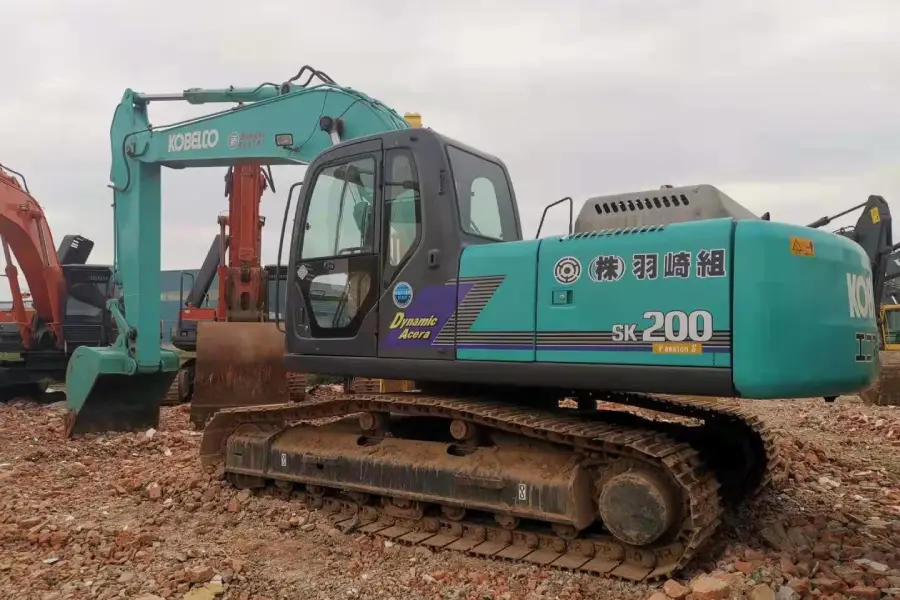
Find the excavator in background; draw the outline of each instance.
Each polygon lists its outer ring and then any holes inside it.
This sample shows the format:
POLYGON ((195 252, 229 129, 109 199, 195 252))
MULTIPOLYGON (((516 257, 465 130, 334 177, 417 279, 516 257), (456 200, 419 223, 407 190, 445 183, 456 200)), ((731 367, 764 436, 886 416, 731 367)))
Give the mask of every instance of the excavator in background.
POLYGON ((888 257, 884 292, 882 296, 880 313, 881 349, 880 355, 881 369, 878 380, 874 386, 860 395, 864 401, 874 404, 885 405, 900 405, 900 252, 894 252, 888 257))
POLYGON ((203 462, 222 461, 226 479, 239 488, 272 488, 332 514, 338 526, 409 543, 640 580, 663 578, 684 568, 717 530, 726 509, 784 477, 777 440, 767 426, 739 405, 716 398, 834 397, 869 387, 877 375, 875 310, 865 299, 848 295, 847 282, 871 284, 872 272, 862 247, 841 235, 760 219, 710 185, 588 199, 572 234, 525 240, 509 172, 502 160, 426 128, 414 128, 384 104, 306 67, 285 83, 159 95, 125 91, 110 128, 117 237, 134 241, 116 247, 125 311, 110 303, 121 336, 111 348, 79 348, 69 364, 68 435, 98 429, 96 419, 115 415, 118 429, 152 425, 179 364, 157 341, 158 306, 138 299, 159 296, 158 278, 140 275, 159 270, 161 168, 221 167, 237 164, 309 164, 303 180, 290 187, 282 231, 288 229, 292 195, 299 188, 286 271, 283 367, 288 371, 336 376, 415 380, 417 391, 392 394, 342 394, 293 403, 218 410, 206 425, 200 447, 203 462), (239 107, 169 126, 149 126, 148 103, 157 101, 244 102, 239 107), (687 418, 679 423, 631 413, 630 406, 687 418), (795 241, 815 247, 815 256, 791 251, 795 241), (571 398, 588 410, 560 408, 560 401, 571 398), (324 83, 297 83, 307 69, 324 83), (259 144, 224 143, 250 133, 259 144), (600 399, 625 410, 597 410, 600 399))
POLYGON ((116 336, 105 307, 107 300, 114 295, 110 266, 85 265, 94 245, 91 240, 79 235, 65 235, 55 252, 53 238, 44 212, 34 197, 29 193, 26 178, 20 173, 0 164, 0 235, 7 278, 12 298, 12 308, 4 313, 0 328, 0 399, 8 400, 19 396, 43 400, 49 383, 64 381, 69 357, 78 346, 105 346, 116 336), (14 255, 28 286, 32 307, 27 309, 25 294, 19 284, 19 272, 12 260, 14 255))
POLYGON ((209 292, 216 277, 219 266, 222 261, 222 245, 228 246, 228 238, 226 234, 223 242, 221 234, 216 234, 206 256, 196 275, 186 272, 181 273, 179 296, 180 307, 175 326, 171 333, 171 344, 186 355, 175 380, 167 393, 164 403, 169 405, 190 402, 193 396, 194 380, 194 369, 197 340, 197 324, 202 321, 211 321, 217 319, 217 307, 209 304, 209 292), (185 297, 185 280, 191 278, 190 286, 185 297))
MULTIPOLYGON (((276 192, 271 172, 255 164, 242 164, 227 168, 225 176, 225 195, 229 201, 228 212, 218 217, 220 232, 215 238, 179 314, 172 342, 178 350, 195 354, 184 362, 166 397, 166 402, 190 400, 191 406, 191 422, 200 428, 213 412, 221 408, 302 400, 305 389, 305 378, 297 374, 279 375, 284 335, 270 322, 268 294, 270 270, 261 265, 262 235, 265 219, 260 213, 261 198, 268 187, 276 192), (218 299, 215 307, 200 306, 218 276, 218 299)), ((237 146, 255 143, 253 136, 237 137, 233 140, 237 146)))
MULTIPOLYGON (((872 386, 859 394, 865 402, 878 405, 900 404, 900 351, 900 307, 897 298, 888 293, 896 287, 887 284, 900 277, 900 258, 891 259, 900 246, 893 243, 892 218, 889 206, 882 196, 870 195, 866 202, 856 205, 830 217, 823 217, 810 224, 811 229, 823 227, 840 218, 862 208, 861 213, 855 225, 842 227, 832 232, 852 240, 863 248, 869 260, 872 273, 872 289, 867 291, 866 303, 871 302, 877 307, 876 316, 879 333, 879 352, 880 368, 878 378, 872 386)), ((848 277, 848 293, 853 294, 859 290, 850 290, 851 283, 848 277)), ((855 305, 851 302, 850 307, 851 312, 855 305)))

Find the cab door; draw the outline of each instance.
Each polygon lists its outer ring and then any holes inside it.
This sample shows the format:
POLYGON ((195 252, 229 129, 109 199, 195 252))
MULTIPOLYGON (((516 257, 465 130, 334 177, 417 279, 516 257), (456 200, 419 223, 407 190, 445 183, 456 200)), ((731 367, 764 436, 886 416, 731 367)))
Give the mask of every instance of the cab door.
POLYGON ((381 140, 370 140, 350 145, 333 153, 329 161, 318 166, 312 178, 308 177, 295 225, 293 271, 289 274, 287 327, 294 340, 289 340, 290 353, 365 357, 377 355, 377 344, 380 228, 376 225, 380 220, 382 152, 381 140))
POLYGON ((384 155, 383 209, 380 216, 382 242, 379 311, 380 326, 378 356, 384 358, 442 359, 451 361, 455 356, 455 313, 458 302, 457 295, 458 251, 441 252, 441 248, 459 248, 453 237, 455 233, 455 205, 450 194, 441 195, 438 187, 442 178, 440 156, 441 146, 421 148, 411 145, 386 148, 384 155))

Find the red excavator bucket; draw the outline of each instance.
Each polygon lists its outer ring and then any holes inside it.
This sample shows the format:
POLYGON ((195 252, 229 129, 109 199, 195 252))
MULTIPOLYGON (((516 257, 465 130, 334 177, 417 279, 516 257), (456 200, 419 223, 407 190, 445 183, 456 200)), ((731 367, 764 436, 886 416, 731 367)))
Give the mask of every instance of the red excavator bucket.
POLYGON ((198 327, 193 396, 191 402, 190 418, 195 427, 202 428, 215 412, 224 408, 283 403, 297 399, 296 394, 291 395, 291 388, 298 385, 296 377, 290 379, 282 364, 284 349, 284 334, 277 329, 274 323, 246 322, 199 322, 198 327))

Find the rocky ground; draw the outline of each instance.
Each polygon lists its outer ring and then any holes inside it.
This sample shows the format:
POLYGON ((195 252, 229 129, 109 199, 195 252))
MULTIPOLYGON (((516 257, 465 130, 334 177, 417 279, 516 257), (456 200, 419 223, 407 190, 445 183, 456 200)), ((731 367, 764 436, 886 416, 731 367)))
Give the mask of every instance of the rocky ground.
POLYGON ((713 544, 680 578, 652 585, 637 585, 578 574, 407 547, 358 534, 344 535, 314 511, 276 498, 238 493, 197 463, 199 434, 191 430, 184 407, 164 408, 159 431, 63 439, 62 406, 19 403, 0 405, 0 599, 54 600, 89 598, 205 600, 343 599, 394 598, 398 600, 443 599, 694 599, 746 598, 751 600, 900 598, 900 408, 862 406, 857 398, 841 398, 834 404, 812 401, 746 403, 766 420, 784 430, 783 447, 790 461, 791 477, 784 487, 760 498, 727 522, 713 544))

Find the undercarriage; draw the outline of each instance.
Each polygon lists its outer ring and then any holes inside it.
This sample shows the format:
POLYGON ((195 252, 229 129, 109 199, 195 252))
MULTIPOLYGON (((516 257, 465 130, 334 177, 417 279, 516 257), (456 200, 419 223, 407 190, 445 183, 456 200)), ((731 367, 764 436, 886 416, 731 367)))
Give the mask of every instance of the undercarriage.
POLYGON ((200 457, 208 464, 224 459, 226 477, 238 488, 268 488, 284 498, 295 498, 331 515, 339 529, 377 535, 399 542, 589 572, 635 581, 663 578, 685 567, 716 531, 724 511, 784 476, 774 436, 758 420, 731 404, 708 398, 610 394, 590 399, 613 403, 623 410, 542 410, 487 398, 464 398, 404 393, 396 394, 349 394, 295 403, 220 410, 204 430, 200 457), (662 420, 624 410, 634 407, 662 415, 662 420))

